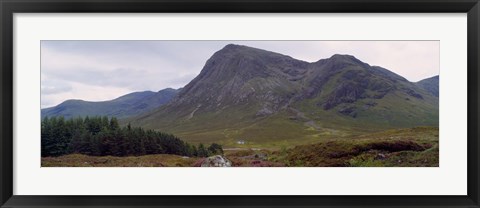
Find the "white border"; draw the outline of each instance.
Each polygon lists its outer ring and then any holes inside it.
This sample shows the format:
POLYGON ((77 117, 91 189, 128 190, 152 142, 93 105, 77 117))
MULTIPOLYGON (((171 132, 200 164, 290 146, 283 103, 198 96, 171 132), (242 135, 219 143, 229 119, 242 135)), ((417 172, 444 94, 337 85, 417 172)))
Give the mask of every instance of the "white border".
POLYGON ((241 195, 260 194, 275 195, 279 194, 306 195, 467 195, 467 154, 467 21, 466 14, 14 14, 14 195, 141 195, 212 194, 223 195, 236 194, 241 195), (440 110, 440 168, 229 168, 225 169, 205 168, 40 168, 40 64, 40 40, 143 40, 157 40, 436 40, 440 40, 441 47, 440 110))

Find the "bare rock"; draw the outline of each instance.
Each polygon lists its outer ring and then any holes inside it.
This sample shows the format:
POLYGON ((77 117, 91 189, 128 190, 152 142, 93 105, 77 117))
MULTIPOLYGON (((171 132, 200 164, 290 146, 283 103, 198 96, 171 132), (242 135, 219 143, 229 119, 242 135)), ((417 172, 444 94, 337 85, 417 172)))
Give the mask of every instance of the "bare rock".
POLYGON ((229 160, 225 157, 221 155, 214 155, 216 156, 212 156, 205 159, 200 166, 203 167, 231 167, 232 164, 230 160, 229 160))

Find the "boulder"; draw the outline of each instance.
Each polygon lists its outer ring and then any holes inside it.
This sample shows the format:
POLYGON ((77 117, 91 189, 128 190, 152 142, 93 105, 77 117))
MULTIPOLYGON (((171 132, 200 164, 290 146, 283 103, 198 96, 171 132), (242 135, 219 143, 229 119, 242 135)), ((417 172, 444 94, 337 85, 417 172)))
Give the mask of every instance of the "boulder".
POLYGON ((232 164, 230 160, 229 160, 225 157, 221 155, 216 155, 204 159, 201 165, 201 167, 231 167, 232 164))

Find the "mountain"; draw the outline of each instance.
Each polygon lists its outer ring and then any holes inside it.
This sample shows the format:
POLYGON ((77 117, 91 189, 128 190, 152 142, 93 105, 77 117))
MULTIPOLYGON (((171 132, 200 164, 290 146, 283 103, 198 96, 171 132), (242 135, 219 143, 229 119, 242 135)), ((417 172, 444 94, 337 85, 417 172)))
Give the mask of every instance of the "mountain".
POLYGON ((246 46, 230 44, 218 51, 207 61, 200 74, 183 88, 180 93, 167 104, 147 113, 127 120, 134 125, 171 132, 188 141, 199 142, 219 142, 225 145, 234 145, 240 138, 250 144, 260 144, 279 145, 335 137, 394 128, 402 128, 425 125, 438 126, 438 97, 434 96, 427 90, 384 68, 367 64, 350 55, 337 55, 311 63, 295 59, 285 55, 246 46))
POLYGON ((439 77, 438 75, 433 77, 425 79, 424 79, 416 83, 418 86, 429 92, 433 95, 437 97, 439 97, 439 77))
POLYGON ((134 92, 117 98, 113 100, 97 102, 93 102, 80 100, 68 100, 54 107, 43 109, 41 110, 42 118, 46 116, 50 117, 55 116, 63 116, 67 118, 82 116, 114 116, 119 118, 123 118, 144 113, 159 107, 170 101, 179 91, 179 90, 169 88, 154 92, 150 91, 138 92, 134 92))

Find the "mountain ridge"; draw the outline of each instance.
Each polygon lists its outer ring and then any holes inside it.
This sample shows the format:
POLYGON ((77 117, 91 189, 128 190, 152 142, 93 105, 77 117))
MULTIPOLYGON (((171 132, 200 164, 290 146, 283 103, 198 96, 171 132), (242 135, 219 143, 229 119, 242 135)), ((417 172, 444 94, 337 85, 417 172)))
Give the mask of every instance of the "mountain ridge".
POLYGON ((435 75, 437 76, 430 77, 419 81, 414 84, 416 84, 422 88, 429 92, 433 95, 437 97, 439 97, 439 75, 435 75))
POLYGON ((148 128, 166 130, 192 140, 210 137, 217 141, 233 140, 238 137, 245 137, 253 132, 263 131, 259 137, 285 139, 292 137, 303 137, 305 132, 311 137, 316 135, 333 134, 335 128, 345 132, 368 131, 423 125, 438 126, 438 99, 425 89, 399 75, 379 66, 371 66, 350 55, 335 54, 328 58, 309 63, 284 55, 250 47, 229 44, 210 57, 197 77, 187 84, 179 94, 167 104, 147 113, 128 119, 132 124, 148 128), (295 134, 278 136, 278 128, 292 129, 295 134), (229 131, 234 128, 237 133, 227 134, 221 131, 229 131), (309 132, 304 129, 314 129, 309 132))
POLYGON ((42 118, 48 116, 48 117, 55 116, 64 116, 65 118, 89 116, 115 116, 119 118, 123 118, 134 115, 140 114, 156 108, 170 101, 179 91, 171 88, 167 88, 157 92, 149 91, 142 91, 129 93, 111 100, 103 101, 88 101, 77 99, 69 99, 56 106, 41 109, 42 118))

